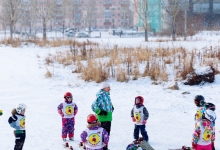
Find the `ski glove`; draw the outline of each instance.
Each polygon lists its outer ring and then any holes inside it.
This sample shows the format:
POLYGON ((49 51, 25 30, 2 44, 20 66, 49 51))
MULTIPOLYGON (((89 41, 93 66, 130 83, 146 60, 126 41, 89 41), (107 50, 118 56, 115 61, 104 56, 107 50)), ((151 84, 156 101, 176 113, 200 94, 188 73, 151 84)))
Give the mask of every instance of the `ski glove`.
POLYGON ((135 122, 136 122, 135 118, 133 117, 132 116, 132 121, 135 122))
POLYGON ((101 111, 98 115, 108 116, 107 115, 107 111, 101 111))
POLYGON ((196 149, 197 146, 198 145, 193 142, 192 143, 192 148, 195 149, 196 149))
POLYGON ((2 110, 0 110, 0 117, 3 113, 2 110))
POLYGON ((17 116, 14 115, 10 117, 8 121, 10 125, 12 122, 18 121, 16 120, 18 119, 17 116))
POLYGON ((112 113, 114 111, 114 107, 112 105, 112 113))
POLYGON ((147 120, 143 120, 142 124, 143 123, 144 126, 147 122, 147 120))

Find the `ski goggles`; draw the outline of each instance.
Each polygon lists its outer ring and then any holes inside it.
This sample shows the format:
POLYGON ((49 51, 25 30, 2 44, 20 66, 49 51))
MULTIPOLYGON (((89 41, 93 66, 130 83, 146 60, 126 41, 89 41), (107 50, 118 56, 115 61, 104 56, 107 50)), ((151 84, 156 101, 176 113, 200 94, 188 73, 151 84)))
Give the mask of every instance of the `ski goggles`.
POLYGON ((72 99, 72 97, 71 96, 67 96, 66 99, 72 99))

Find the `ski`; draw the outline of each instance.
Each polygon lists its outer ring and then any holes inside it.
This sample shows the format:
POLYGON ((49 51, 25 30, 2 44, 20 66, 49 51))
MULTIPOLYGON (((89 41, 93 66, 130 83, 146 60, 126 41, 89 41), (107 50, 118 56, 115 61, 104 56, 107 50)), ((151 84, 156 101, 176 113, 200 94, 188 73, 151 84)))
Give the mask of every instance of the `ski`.
POLYGON ((64 148, 71 150, 73 150, 73 147, 68 145, 70 144, 67 142, 63 144, 64 148))
POLYGON ((170 149, 167 150, 193 150, 193 148, 184 146, 182 146, 182 148, 170 149))
POLYGON ((154 149, 149 143, 144 140, 142 141, 141 142, 139 145, 142 149, 147 150, 154 150, 154 149))

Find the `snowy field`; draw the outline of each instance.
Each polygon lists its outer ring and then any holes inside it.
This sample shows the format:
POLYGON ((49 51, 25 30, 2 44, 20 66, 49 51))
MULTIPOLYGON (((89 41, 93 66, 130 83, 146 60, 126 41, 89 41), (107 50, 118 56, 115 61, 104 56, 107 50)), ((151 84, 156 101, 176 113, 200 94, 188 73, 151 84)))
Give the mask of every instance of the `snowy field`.
MULTIPOLYGON (((95 95, 100 88, 100 84, 92 82, 85 82, 76 77, 78 76, 71 73, 71 67, 65 67, 58 65, 53 67, 54 76, 50 79, 45 78, 46 68, 44 60, 49 53, 53 54, 57 51, 63 51, 68 49, 64 47, 56 48, 40 48, 37 46, 30 45, 17 48, 6 47, 1 44, 0 49, 0 107, 3 111, 3 115, 0 118, 0 150, 11 150, 14 146, 14 139, 13 130, 9 125, 7 121, 11 114, 11 110, 19 103, 24 103, 27 105, 26 118, 26 139, 23 150, 59 150, 63 149, 61 135, 61 118, 57 112, 57 106, 63 102, 63 94, 67 91, 73 92, 73 100, 78 106, 79 110, 76 117, 75 134, 75 141, 69 143, 75 150, 79 150, 78 145, 80 141, 80 134, 87 127, 86 118, 88 114, 93 113, 91 109, 91 104, 95 99, 95 95)), ((180 90, 174 91, 167 89, 162 85, 152 85, 150 78, 140 78, 139 80, 122 83, 117 82, 112 79, 108 81, 111 86, 111 98, 115 109, 113 115, 111 135, 109 145, 109 150, 125 150, 127 146, 133 139, 133 131, 134 125, 129 115, 134 103, 134 97, 140 95, 145 98, 144 103, 150 114, 146 127, 149 137, 150 144, 157 150, 166 150, 169 148, 178 148, 184 145, 191 146, 191 140, 194 127, 194 116, 196 107, 193 100, 194 96, 200 94, 204 96, 207 102, 211 102, 217 105, 216 113, 218 117, 220 113, 220 103, 219 98, 220 90, 220 75, 217 75, 214 83, 201 86, 187 86, 179 82, 180 90), (190 94, 182 95, 186 91, 190 92, 190 94)), ((113 37, 97 39, 91 39, 104 44, 113 44, 133 46, 142 44, 148 46, 160 46, 162 45, 181 46, 200 49, 211 46, 215 47, 219 45, 219 35, 213 34, 202 33, 197 36, 198 42, 194 36, 192 41, 180 42, 182 41, 161 43, 155 42, 144 43, 144 38, 113 38, 113 37)), ((220 150, 220 119, 217 118, 216 125, 216 140, 215 144, 216 150, 220 150)), ((153 36, 149 40, 156 40, 153 36)))

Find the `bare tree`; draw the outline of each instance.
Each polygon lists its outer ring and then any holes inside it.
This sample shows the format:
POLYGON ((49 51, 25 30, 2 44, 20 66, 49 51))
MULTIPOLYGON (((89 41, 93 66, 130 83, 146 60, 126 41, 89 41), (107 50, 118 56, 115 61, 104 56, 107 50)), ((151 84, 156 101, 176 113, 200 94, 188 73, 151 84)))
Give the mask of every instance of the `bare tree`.
POLYGON ((132 16, 131 7, 130 7, 131 5, 130 0, 122 0, 121 3, 121 8, 122 6, 121 10, 121 14, 123 15, 121 15, 123 22, 123 27, 126 28, 126 27, 129 28, 130 24, 130 22, 134 21, 132 19, 133 14, 132 16))
POLYGON ((145 41, 148 41, 148 30, 149 18, 153 16, 155 13, 160 4, 156 3, 149 3, 149 0, 133 0, 134 11, 136 12, 139 19, 143 21, 145 32, 145 41))
POLYGON ((13 35, 14 27, 18 20, 20 19, 22 11, 22 0, 3 0, 1 1, 2 7, 2 12, 0 16, 0 19, 4 22, 4 26, 7 26, 7 24, 10 28, 10 37, 13 38, 13 35))
POLYGON ((57 3, 58 5, 61 0, 31 0, 31 4, 32 10, 35 14, 36 17, 37 15, 37 19, 42 22, 43 35, 43 39, 46 40, 46 35, 47 23, 54 18, 55 18, 56 13, 56 9, 57 3))
POLYGON ((75 28, 78 22, 79 24, 80 22, 81 15, 80 10, 80 0, 65 0, 65 4, 67 9, 66 8, 67 14, 67 16, 69 20, 69 28, 70 26, 70 25, 72 22, 75 28))
POLYGON ((165 22, 170 26, 172 35, 172 40, 175 41, 176 39, 176 19, 178 18, 176 18, 180 10, 180 0, 167 0, 163 3, 162 4, 163 8, 167 13, 170 19, 169 20, 166 16, 165 18, 165 22))
POLYGON ((96 1, 92 0, 86 0, 85 3, 85 9, 84 9, 85 11, 83 13, 84 21, 89 30, 89 35, 91 32, 91 28, 95 23, 97 14, 95 13, 97 13, 96 9, 97 11, 96 5, 96 1))

